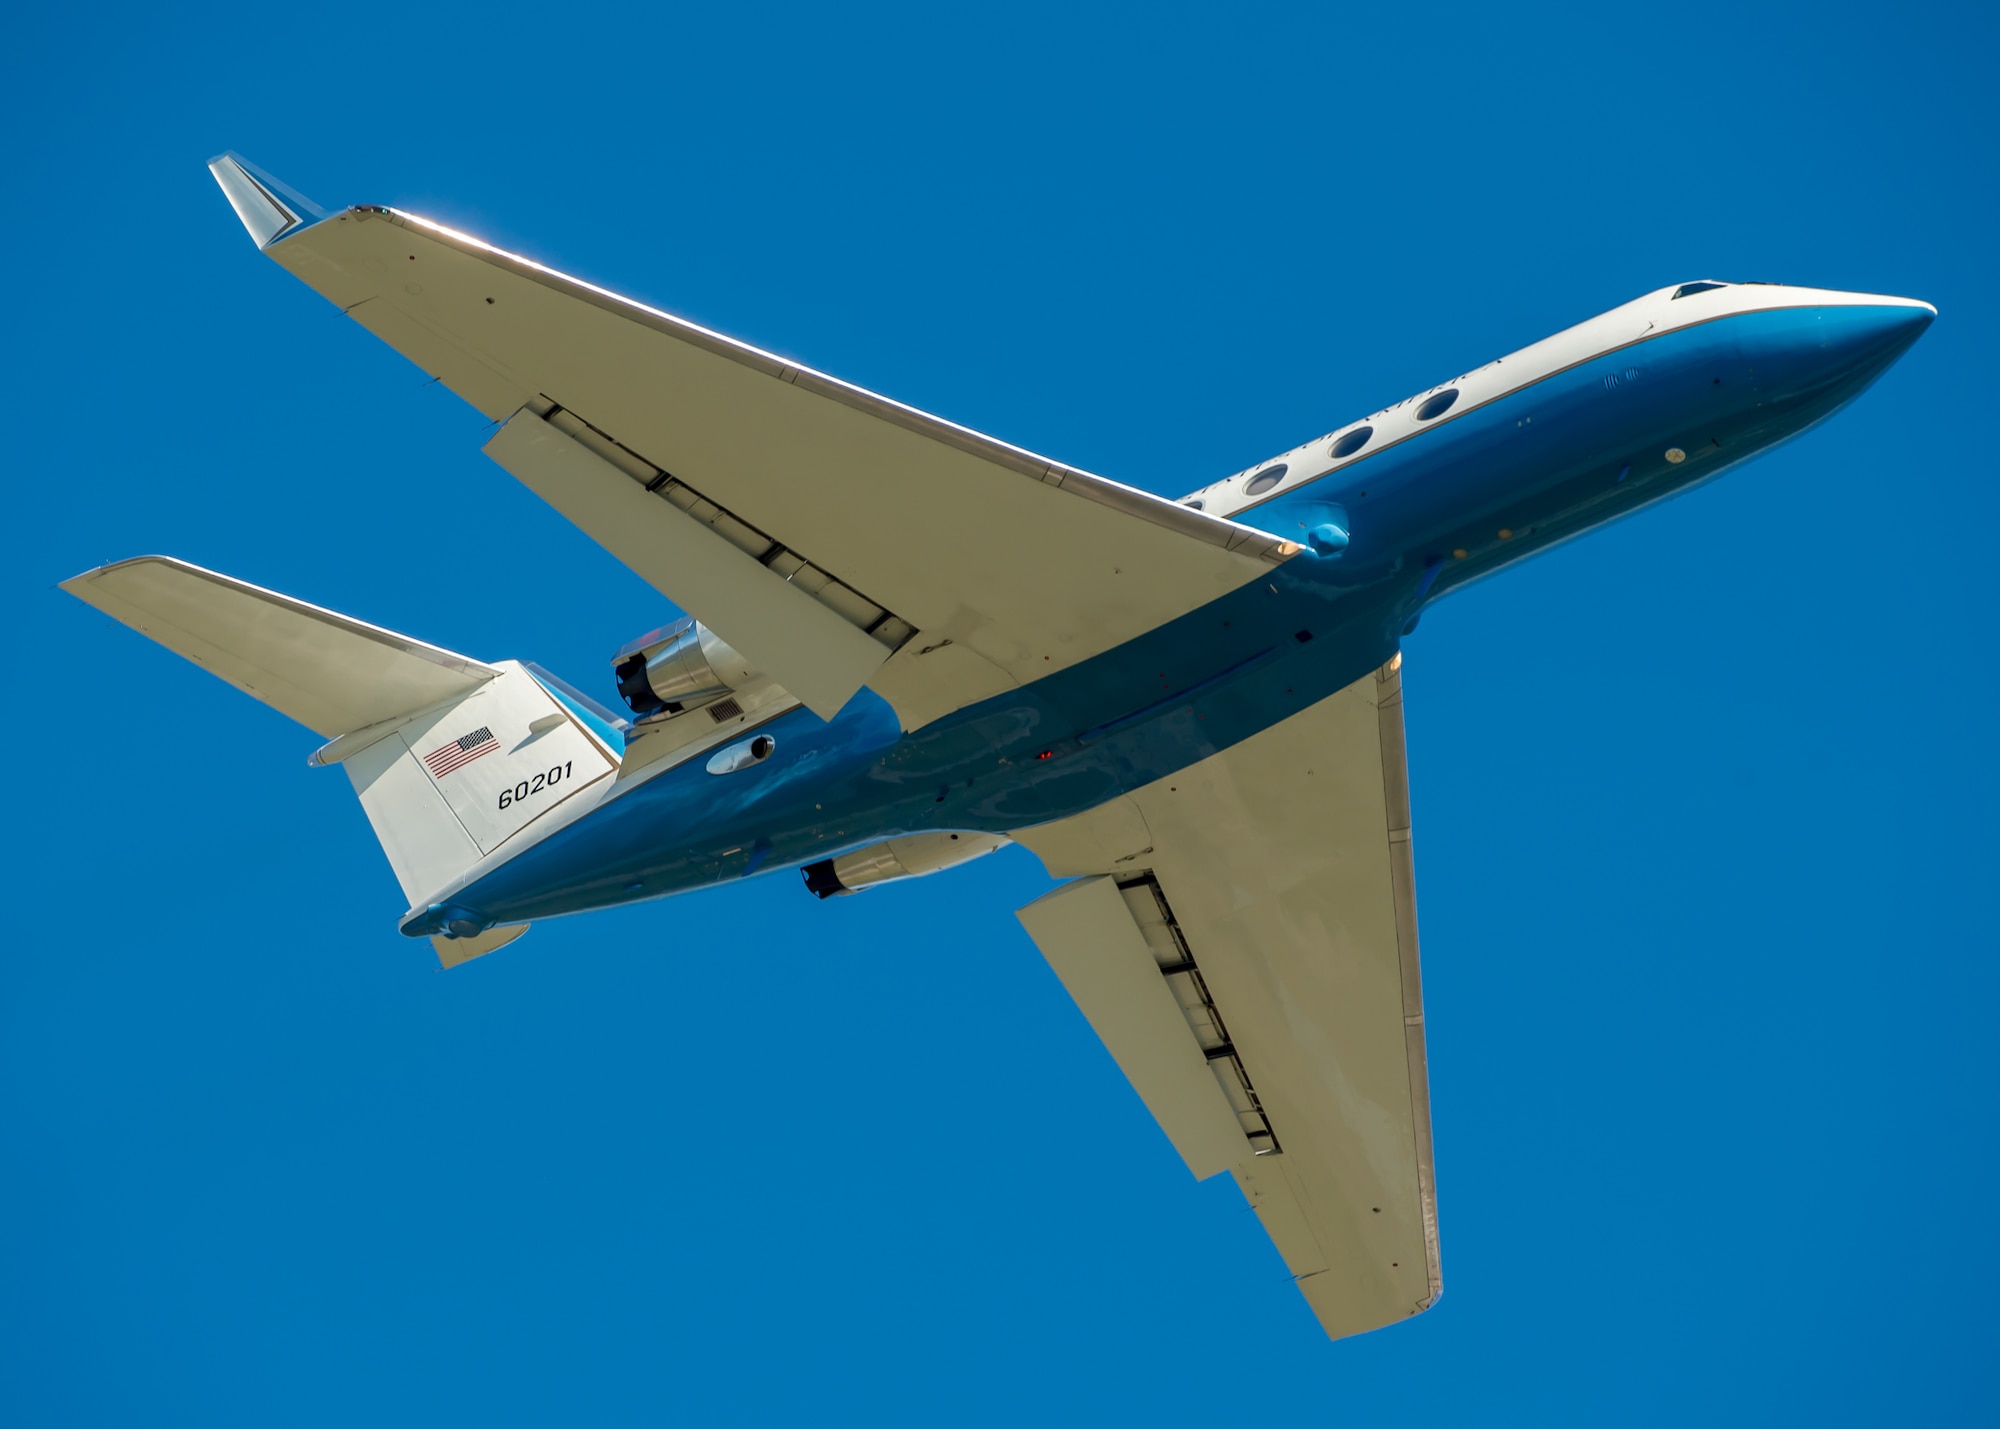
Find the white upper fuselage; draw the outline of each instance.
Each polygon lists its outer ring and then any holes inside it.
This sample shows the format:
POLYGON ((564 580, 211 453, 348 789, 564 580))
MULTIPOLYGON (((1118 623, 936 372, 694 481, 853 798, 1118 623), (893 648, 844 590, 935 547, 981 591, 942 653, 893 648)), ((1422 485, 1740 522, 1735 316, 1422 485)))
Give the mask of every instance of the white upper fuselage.
POLYGON ((1673 295, 1695 285, 1688 283, 1661 288, 1334 430, 1187 495, 1181 503, 1229 518, 1417 435, 1443 420, 1508 396, 1564 370, 1660 334, 1740 314, 1791 308, 1850 306, 1910 307, 1935 314, 1932 305, 1913 299, 1765 283, 1726 283, 1677 298, 1673 295), (1431 398, 1453 388, 1459 393, 1450 407, 1426 421, 1417 415, 1431 398), (1343 439, 1363 428, 1373 428, 1367 441, 1341 456, 1332 455, 1343 439), (1268 473, 1281 464, 1287 469, 1275 482, 1268 482, 1268 473))

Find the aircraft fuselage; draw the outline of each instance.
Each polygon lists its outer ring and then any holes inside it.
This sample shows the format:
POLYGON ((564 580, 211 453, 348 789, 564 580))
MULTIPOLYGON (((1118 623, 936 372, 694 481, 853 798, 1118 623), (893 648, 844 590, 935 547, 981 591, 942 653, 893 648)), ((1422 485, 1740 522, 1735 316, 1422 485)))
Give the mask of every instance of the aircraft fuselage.
POLYGON ((931 829, 1007 833, 1079 813, 1187 767, 1324 699, 1388 661, 1430 602, 1501 567, 1711 478, 1822 420, 1861 392, 1923 332, 1935 311, 1907 300, 1764 285, 1689 285, 1648 296, 1222 481, 1184 500, 1304 545, 1302 553, 1225 596, 1105 653, 907 732, 884 701, 865 688, 830 722, 797 707, 760 726, 776 747, 756 766, 719 776, 693 758, 633 784, 499 866, 483 870, 404 930, 434 933, 452 916, 490 926, 657 897, 811 861, 883 839, 931 829))

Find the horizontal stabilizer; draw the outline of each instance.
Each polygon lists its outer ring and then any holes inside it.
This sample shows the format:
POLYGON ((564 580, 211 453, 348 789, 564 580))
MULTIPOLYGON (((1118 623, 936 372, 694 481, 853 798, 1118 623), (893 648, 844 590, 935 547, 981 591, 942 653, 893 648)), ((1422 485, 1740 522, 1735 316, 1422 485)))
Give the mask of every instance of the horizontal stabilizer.
MULTIPOLYGON (((492 665, 170 558, 149 555, 102 567, 65 581, 62 588, 331 740, 310 762, 340 765, 349 778, 413 912, 421 912, 480 863, 529 845, 544 830, 602 795, 619 763, 618 733, 557 695, 528 667, 514 660, 492 665)), ((433 939, 439 958, 447 968, 502 947, 526 931, 526 924, 433 939)))
POLYGON ((501 673, 495 666, 168 557, 147 555, 98 568, 64 581, 61 588, 329 739, 407 715, 469 693, 501 673))

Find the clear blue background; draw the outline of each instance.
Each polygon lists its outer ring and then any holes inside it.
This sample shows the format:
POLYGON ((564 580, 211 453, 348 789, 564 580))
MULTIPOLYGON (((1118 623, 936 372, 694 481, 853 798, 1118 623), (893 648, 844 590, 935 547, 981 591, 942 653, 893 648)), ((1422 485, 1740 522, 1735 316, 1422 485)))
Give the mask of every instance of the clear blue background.
POLYGON ((886 1422, 1385 1423, 1991 1422, 1998 1413, 1993 908, 1995 27, 1990 6, 1448 6, 1292 13, 917 7, 896 11, 284 6, 208 14, 51 7, 10 20, 0 94, 11 158, 4 202, 10 922, 0 972, 0 1418, 15 1424, 886 1422), (791 875, 539 928, 514 949, 447 975, 393 927, 403 904, 344 779, 303 765, 317 739, 53 589, 101 560, 166 551, 485 657, 531 656, 608 695, 608 653, 670 613, 659 598, 479 456, 482 419, 255 253, 202 164, 233 146, 322 202, 400 204, 1061 460, 1174 495, 1662 284, 1714 274, 1924 296, 1942 309, 1932 333, 1851 412, 1738 475, 1445 602, 1406 648, 1446 1294, 1429 1315, 1356 1341, 1326 1343, 1231 1184, 1193 1184, 1010 915, 1046 882, 1021 850, 922 883, 817 905, 791 875))

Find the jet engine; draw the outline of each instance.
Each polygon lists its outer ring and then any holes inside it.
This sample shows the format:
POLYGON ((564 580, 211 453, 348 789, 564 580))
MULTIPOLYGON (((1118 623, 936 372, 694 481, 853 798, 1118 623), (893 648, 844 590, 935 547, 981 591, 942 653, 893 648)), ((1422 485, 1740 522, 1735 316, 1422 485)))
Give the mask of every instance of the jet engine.
POLYGON ((992 853, 1012 842, 1005 835, 967 833, 925 833, 896 838, 802 867, 800 871, 807 888, 821 899, 848 894, 866 887, 907 878, 924 876, 992 853))
POLYGON ((625 646, 612 658, 619 696, 639 719, 680 712, 720 700, 761 678, 759 670, 710 629, 690 618, 653 632, 625 646))

